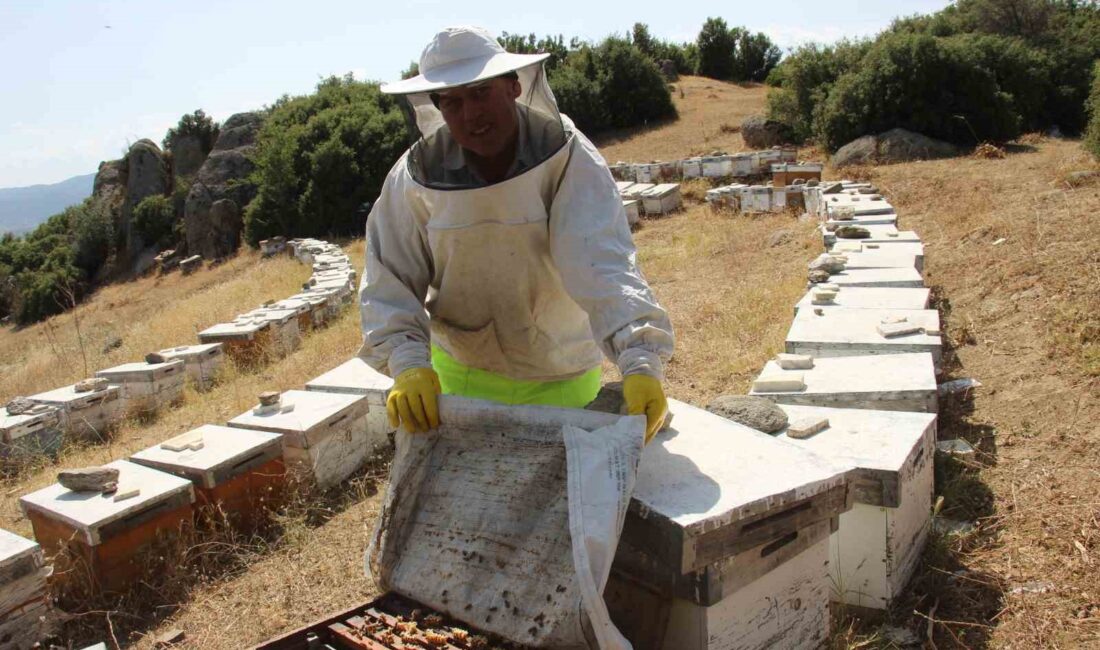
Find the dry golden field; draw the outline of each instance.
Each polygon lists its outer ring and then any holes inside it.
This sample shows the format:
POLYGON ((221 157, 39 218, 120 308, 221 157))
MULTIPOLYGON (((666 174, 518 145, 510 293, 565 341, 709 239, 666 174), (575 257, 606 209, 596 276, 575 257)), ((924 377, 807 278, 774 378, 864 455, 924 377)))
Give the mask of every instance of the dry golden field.
MULTIPOLYGON (((1036 140, 1001 159, 959 159, 845 171, 845 175, 871 178, 898 208, 903 227, 920 232, 927 247, 926 277, 935 290, 953 351, 947 359, 949 377, 974 376, 985 384, 969 400, 948 400, 941 422, 941 438, 966 437, 983 451, 972 467, 944 466, 937 477, 946 516, 976 519, 979 532, 962 539, 933 541, 909 599, 888 616, 891 623, 910 628, 937 647, 1074 648, 1100 644, 1100 591, 1093 582, 1100 565, 1100 520, 1097 381, 1100 370, 1097 336, 1100 331, 1100 183, 1071 188, 1064 180, 1068 171, 1094 168, 1075 141, 1036 140)), ((124 647, 151 648, 153 635, 175 627, 186 631, 189 648, 240 649, 373 595, 363 574, 362 555, 385 479, 384 466, 364 471, 336 492, 293 505, 264 538, 208 540, 185 551, 171 585, 150 585, 138 603, 99 604, 74 614, 66 629, 76 646, 102 640, 124 647)), ((755 218, 712 213, 696 203, 681 213, 645 223, 635 235, 643 270, 672 317, 679 341, 668 371, 669 395, 700 406, 723 392, 742 392, 766 360, 781 349, 794 303, 804 291, 805 264, 820 250, 811 226, 784 214, 755 218)), ((294 291, 310 271, 290 259, 264 261, 244 251, 237 259, 187 278, 145 279, 103 290, 74 312, 19 332, 0 331, 0 349, 9 363, 0 382, 0 398, 58 386, 84 376, 84 355, 91 370, 137 359, 150 350, 194 341, 198 329, 294 291), (103 354, 103 344, 114 335, 123 340, 120 348, 103 354)), ((217 391, 188 394, 184 404, 149 423, 127 422, 107 444, 68 450, 57 463, 31 469, 2 486, 0 526, 27 535, 31 527, 19 514, 17 497, 52 481, 57 468, 116 459, 202 423, 221 423, 251 406, 260 390, 294 388, 353 355, 359 344, 358 316, 352 308, 330 327, 307 336, 298 352, 255 371, 230 370, 217 391)), ((765 90, 688 77, 674 85, 680 121, 600 140, 607 160, 650 160, 745 148, 733 127, 763 106, 765 90)), ((873 625, 840 616, 833 647, 887 647, 873 625)), ((344 246, 355 261, 362 257, 361 241, 344 246)))

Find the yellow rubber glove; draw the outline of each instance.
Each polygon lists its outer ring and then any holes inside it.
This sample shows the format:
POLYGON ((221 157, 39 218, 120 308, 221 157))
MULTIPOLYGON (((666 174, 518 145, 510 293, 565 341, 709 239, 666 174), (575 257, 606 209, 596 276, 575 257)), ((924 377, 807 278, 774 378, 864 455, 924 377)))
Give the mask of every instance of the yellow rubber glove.
POLYGON ((431 368, 418 367, 405 370, 396 377, 387 398, 386 407, 390 425, 396 428, 402 423, 409 432, 425 432, 439 426, 439 413, 437 396, 442 392, 437 373, 431 368))
POLYGON ((640 374, 632 374, 624 377, 623 382, 623 393, 628 415, 636 415, 645 414, 647 419, 645 441, 647 445, 663 424, 668 413, 668 405, 660 381, 652 376, 640 374))

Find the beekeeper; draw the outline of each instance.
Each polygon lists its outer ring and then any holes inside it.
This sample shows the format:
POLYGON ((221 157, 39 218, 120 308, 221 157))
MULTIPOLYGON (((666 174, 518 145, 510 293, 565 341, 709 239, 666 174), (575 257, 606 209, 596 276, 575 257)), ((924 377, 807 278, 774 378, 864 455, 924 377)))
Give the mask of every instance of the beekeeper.
POLYGON ((611 174, 597 149, 557 108, 542 65, 548 54, 508 54, 485 29, 453 26, 438 33, 420 55, 419 75, 380 88, 398 99, 409 122, 412 144, 390 171, 368 219, 365 272, 359 296, 364 342, 359 355, 376 369, 395 378, 386 405, 392 425, 422 432, 439 425, 437 397, 441 392, 508 403, 585 407, 600 390, 600 350, 621 370, 627 412, 647 416, 647 442, 668 413, 662 385, 664 365, 674 350, 671 324, 639 270, 622 202, 611 174))

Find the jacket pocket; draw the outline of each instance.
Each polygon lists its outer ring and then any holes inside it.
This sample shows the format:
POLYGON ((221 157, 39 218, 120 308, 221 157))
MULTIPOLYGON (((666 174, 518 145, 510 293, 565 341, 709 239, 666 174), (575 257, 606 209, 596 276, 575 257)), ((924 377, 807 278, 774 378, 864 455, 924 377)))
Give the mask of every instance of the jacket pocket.
POLYGON ((475 329, 467 329, 453 324, 438 317, 432 319, 433 332, 442 340, 444 349, 461 364, 499 374, 509 375, 510 364, 500 345, 494 321, 490 320, 485 326, 475 329))

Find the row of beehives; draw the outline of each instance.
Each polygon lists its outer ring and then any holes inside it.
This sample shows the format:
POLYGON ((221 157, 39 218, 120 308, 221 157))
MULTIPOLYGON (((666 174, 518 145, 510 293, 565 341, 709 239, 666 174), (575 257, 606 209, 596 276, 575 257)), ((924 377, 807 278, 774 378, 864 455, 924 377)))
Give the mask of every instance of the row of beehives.
MULTIPOLYGON (((822 646, 829 632, 829 602, 882 611, 898 599, 919 562, 930 524, 937 409, 936 372, 941 356, 938 314, 929 307, 929 290, 922 285, 923 249, 915 234, 896 231, 896 215, 890 214, 879 223, 852 227, 851 218, 823 220, 827 256, 811 262, 813 281, 797 306, 784 353, 766 365, 749 394, 772 400, 787 416, 787 424, 769 435, 670 399, 672 432, 662 432, 645 450, 612 577, 605 595, 614 618, 637 648, 716 649, 822 646)), ((868 186, 844 182, 838 192, 848 197, 864 196, 868 186)))
POLYGON ((759 151, 730 154, 721 154, 670 161, 643 163, 634 163, 618 162, 609 166, 614 178, 620 181, 632 181, 640 183, 657 183, 698 178, 719 178, 756 176, 770 173, 774 164, 797 162, 797 149, 772 149, 759 151))
POLYGON ((314 273, 302 292, 284 300, 271 302, 228 323, 216 325, 199 333, 200 344, 169 348, 147 355, 145 362, 128 363, 95 372, 95 377, 25 398, 15 398, 0 410, 0 465, 19 465, 25 458, 55 453, 66 437, 83 440, 102 440, 107 431, 129 414, 149 413, 180 401, 188 377, 200 391, 211 385, 226 353, 245 363, 260 361, 264 355, 289 351, 297 346, 302 332, 324 324, 352 300, 355 274, 346 255, 337 246, 315 240, 291 241, 291 251, 302 261, 313 265, 314 273))
POLYGON ((628 181, 617 181, 616 184, 622 198, 629 226, 633 226, 638 223, 642 215, 653 217, 664 215, 679 210, 682 206, 682 197, 679 183, 654 184, 646 183, 636 183, 628 181))

